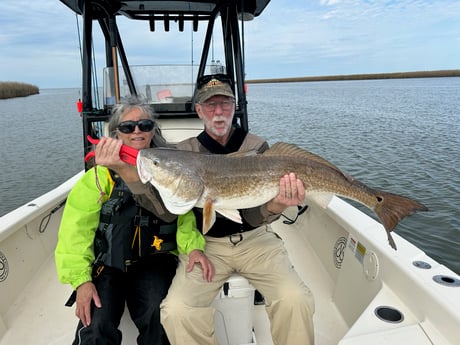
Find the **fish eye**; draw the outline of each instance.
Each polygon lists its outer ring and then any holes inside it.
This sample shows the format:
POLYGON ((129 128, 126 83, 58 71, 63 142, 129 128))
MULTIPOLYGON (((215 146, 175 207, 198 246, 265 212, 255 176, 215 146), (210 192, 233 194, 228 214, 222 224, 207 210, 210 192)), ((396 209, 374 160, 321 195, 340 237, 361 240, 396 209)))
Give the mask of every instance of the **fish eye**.
POLYGON ((153 162, 154 165, 157 166, 160 164, 160 160, 158 159, 154 159, 153 162))

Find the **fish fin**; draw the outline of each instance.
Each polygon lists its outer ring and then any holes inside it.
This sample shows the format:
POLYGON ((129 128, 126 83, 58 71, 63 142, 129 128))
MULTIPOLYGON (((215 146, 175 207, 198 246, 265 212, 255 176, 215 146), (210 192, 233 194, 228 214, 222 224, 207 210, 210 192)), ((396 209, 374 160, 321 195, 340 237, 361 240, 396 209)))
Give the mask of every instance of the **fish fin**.
POLYGON ((238 210, 234 209, 217 209, 216 212, 217 212, 223 216, 237 223, 243 224, 242 223, 242 221, 241 216, 238 210))
POLYGON ((387 192, 375 191, 377 201, 377 205, 375 206, 374 210, 385 228, 387 233, 389 243, 392 248, 396 250, 396 245, 391 235, 391 232, 401 220, 407 216, 411 215, 418 211, 428 211, 428 208, 422 204, 409 198, 387 192))
POLYGON ((307 194, 306 199, 312 201, 322 208, 326 209, 334 195, 335 194, 329 193, 316 193, 312 192, 307 194))
POLYGON ((339 171, 343 174, 340 169, 322 157, 306 150, 297 146, 293 144, 282 142, 278 142, 273 145, 267 150, 262 154, 267 155, 286 155, 306 158, 317 162, 327 166, 335 170, 339 171))
POLYGON ((204 203, 203 210, 203 215, 202 232, 204 236, 207 232, 208 232, 215 222, 216 216, 213 204, 213 200, 211 199, 207 199, 204 203))
POLYGON ((248 151, 239 151, 226 154, 227 157, 243 157, 254 156, 258 154, 260 154, 260 152, 256 150, 252 150, 248 151))
POLYGON ((318 155, 308 151, 293 144, 282 142, 278 142, 273 145, 267 150, 262 154, 272 156, 286 155, 310 160, 323 165, 329 168, 334 170, 343 176, 347 180, 352 184, 355 180, 353 177, 347 174, 342 171, 336 166, 324 158, 318 155))

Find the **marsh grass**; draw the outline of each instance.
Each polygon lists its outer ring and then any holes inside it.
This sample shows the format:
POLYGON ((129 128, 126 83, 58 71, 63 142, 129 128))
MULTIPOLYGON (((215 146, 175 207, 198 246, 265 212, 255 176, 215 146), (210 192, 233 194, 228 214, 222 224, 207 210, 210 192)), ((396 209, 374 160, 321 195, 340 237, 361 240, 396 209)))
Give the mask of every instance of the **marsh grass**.
POLYGON ((39 88, 37 86, 29 84, 17 82, 0 82, 0 99, 4 99, 18 97, 22 97, 40 93, 39 92, 39 88))
POLYGON ((436 70, 432 71, 401 72, 391 73, 360 74, 344 75, 317 76, 307 77, 278 78, 268 79, 246 80, 246 83, 265 83, 288 82, 301 82, 324 81, 354 80, 386 79, 422 78, 441 77, 460 77, 460 70, 436 70))

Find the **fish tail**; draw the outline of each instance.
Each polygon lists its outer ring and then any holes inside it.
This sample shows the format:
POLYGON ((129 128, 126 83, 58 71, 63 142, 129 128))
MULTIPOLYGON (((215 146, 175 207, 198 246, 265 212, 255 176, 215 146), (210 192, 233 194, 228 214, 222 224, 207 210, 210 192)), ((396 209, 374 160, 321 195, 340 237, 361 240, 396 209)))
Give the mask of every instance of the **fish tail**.
POLYGON ((418 211, 428 211, 428 208, 422 204, 409 198, 390 193, 382 192, 377 192, 377 204, 374 209, 375 212, 381 221, 386 230, 388 236, 388 240, 391 247, 396 250, 396 245, 391 235, 391 232, 401 220, 407 216, 411 215, 418 211))

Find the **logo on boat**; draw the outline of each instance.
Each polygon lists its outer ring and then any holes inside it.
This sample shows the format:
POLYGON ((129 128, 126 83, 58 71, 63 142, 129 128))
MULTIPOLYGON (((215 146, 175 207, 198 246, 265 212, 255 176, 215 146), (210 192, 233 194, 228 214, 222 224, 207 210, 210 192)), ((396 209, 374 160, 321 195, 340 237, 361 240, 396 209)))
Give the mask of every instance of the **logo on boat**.
POLYGON ((6 257, 0 250, 0 282, 3 282, 7 278, 9 270, 8 262, 6 257))
POLYGON ((344 258, 344 255, 347 242, 347 238, 343 237, 339 237, 341 238, 338 238, 334 246, 333 253, 333 257, 334 263, 336 268, 340 269, 344 258))

